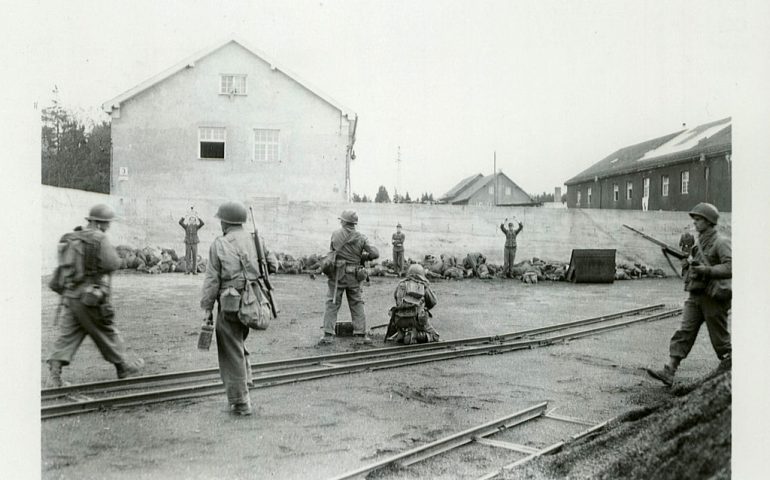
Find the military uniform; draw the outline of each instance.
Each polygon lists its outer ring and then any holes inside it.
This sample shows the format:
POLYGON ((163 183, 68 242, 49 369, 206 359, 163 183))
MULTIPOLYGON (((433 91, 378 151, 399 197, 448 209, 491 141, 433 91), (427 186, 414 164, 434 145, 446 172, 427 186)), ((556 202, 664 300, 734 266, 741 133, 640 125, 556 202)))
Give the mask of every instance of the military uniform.
POLYGON ((370 244, 367 237, 355 230, 355 226, 349 224, 333 232, 331 238, 330 249, 337 252, 334 273, 329 277, 323 328, 326 335, 333 335, 343 293, 347 295, 355 335, 364 335, 366 331, 366 322, 363 297, 359 278, 357 274, 362 268, 362 260, 373 260, 379 257, 378 249, 370 244))
POLYGON ((473 253, 468 253, 466 257, 463 262, 463 267, 467 270, 472 270, 474 275, 478 277, 479 275, 478 266, 486 262, 486 257, 479 252, 471 252, 473 253))
POLYGON ((500 227, 506 238, 504 249, 504 265, 503 270, 505 275, 512 278, 514 275, 513 269, 517 247, 517 235, 523 230, 523 224, 519 221, 519 227, 515 230, 506 228, 505 224, 501 223, 500 227))
POLYGON ((61 367, 70 364, 76 352, 86 336, 90 336, 104 359, 115 365, 119 379, 138 373, 138 369, 144 364, 142 360, 127 361, 124 344, 120 334, 114 323, 114 310, 110 302, 111 290, 111 272, 119 268, 121 261, 116 249, 112 245, 103 231, 91 221, 110 222, 114 216, 112 209, 104 205, 97 205, 91 209, 88 219, 90 224, 76 233, 83 243, 83 258, 85 274, 83 281, 75 285, 67 285, 62 294, 61 315, 58 320, 59 335, 53 344, 53 351, 47 361, 50 369, 53 386, 58 387, 63 385, 61 378, 61 367), (84 290, 96 286, 104 295, 98 305, 86 305, 83 301, 84 290))
POLYGON ((197 274, 197 258, 198 256, 197 249, 199 241, 198 234, 198 230, 204 226, 204 222, 200 219, 196 218, 197 222, 191 222, 183 217, 179 219, 179 224, 185 231, 185 251, 186 273, 190 273, 197 274))
POLYGON ((407 278, 399 282, 394 292, 395 306, 391 308, 390 313, 391 318, 386 335, 386 341, 390 340, 405 344, 434 342, 439 341, 439 335, 428 319, 431 317, 430 310, 437 305, 437 297, 430 287, 430 281, 423 275, 424 270, 418 265, 412 265, 407 274, 407 278), (413 288, 409 286, 410 281, 422 286, 423 292, 419 299, 413 296, 408 292, 413 288))
MULTIPOLYGON (((201 308, 210 313, 217 301, 218 309, 215 330, 220 375, 224 384, 229 404, 235 409, 235 413, 249 414, 251 406, 248 385, 252 380, 249 353, 245 347, 245 341, 249 333, 249 327, 240 321, 238 312, 224 312, 219 301, 220 294, 229 287, 235 288, 242 295, 247 281, 254 281, 260 277, 256 248, 252 234, 243 229, 242 223, 246 220, 245 206, 233 203, 225 203, 220 208, 216 216, 223 220, 223 235, 216 238, 209 248, 209 257, 202 290, 201 308)), ((269 271, 276 271, 277 263, 274 256, 267 256, 269 271)))
POLYGON ((404 263, 404 248, 405 234, 401 232, 397 232, 392 235, 392 241, 393 249, 392 251, 394 268, 395 268, 398 274, 402 274, 404 263))

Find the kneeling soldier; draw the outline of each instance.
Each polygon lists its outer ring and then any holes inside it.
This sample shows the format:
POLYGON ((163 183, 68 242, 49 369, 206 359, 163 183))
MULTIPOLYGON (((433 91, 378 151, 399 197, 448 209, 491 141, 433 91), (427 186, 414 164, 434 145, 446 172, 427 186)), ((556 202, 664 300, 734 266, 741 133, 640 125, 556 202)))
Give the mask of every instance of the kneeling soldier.
POLYGON ((418 264, 414 264, 409 267, 406 278, 399 282, 394 292, 395 306, 390 309, 391 318, 385 339, 405 344, 434 342, 439 341, 439 335, 429 322, 430 310, 438 303, 435 294, 430 287, 430 283, 425 276, 423 267, 418 264))

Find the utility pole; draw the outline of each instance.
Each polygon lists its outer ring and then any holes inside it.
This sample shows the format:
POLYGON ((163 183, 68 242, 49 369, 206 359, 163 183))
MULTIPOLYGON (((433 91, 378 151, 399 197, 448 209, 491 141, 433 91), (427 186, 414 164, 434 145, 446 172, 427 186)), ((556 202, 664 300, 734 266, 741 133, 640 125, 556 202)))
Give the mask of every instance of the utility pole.
POLYGON ((493 158, 494 180, 494 205, 497 206, 498 204, 498 186, 499 186, 497 170, 496 165, 496 151, 494 151, 493 154, 493 158))
POLYGON ((397 149, 397 157, 396 161, 397 167, 397 179, 396 186, 394 194, 394 199, 398 193, 401 189, 401 161, 400 146, 398 146, 397 149))

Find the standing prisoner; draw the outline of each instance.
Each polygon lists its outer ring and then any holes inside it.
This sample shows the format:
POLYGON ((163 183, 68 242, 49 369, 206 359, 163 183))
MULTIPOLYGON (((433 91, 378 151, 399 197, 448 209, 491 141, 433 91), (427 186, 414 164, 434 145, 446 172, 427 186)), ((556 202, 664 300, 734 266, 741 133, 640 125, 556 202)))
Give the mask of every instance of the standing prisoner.
POLYGON ((185 256, 186 274, 192 274, 197 275, 197 249, 199 241, 198 234, 198 230, 204 226, 204 222, 194 213, 194 208, 191 206, 189 216, 180 218, 179 224, 185 231, 185 256))
POLYGON ((392 252, 394 269, 399 276, 402 274, 404 265, 404 248, 405 234, 402 233, 402 226, 399 222, 397 225, 397 231, 392 236, 392 242, 393 248, 392 252))
POLYGON ((513 222, 509 222, 507 228, 505 227, 505 223, 508 219, 506 218, 504 222, 500 224, 501 231, 505 234, 506 238, 504 249, 504 273, 506 277, 513 278, 514 275, 513 270, 517 247, 517 235, 523 230, 523 223, 517 220, 518 228, 514 230, 513 227, 513 222))

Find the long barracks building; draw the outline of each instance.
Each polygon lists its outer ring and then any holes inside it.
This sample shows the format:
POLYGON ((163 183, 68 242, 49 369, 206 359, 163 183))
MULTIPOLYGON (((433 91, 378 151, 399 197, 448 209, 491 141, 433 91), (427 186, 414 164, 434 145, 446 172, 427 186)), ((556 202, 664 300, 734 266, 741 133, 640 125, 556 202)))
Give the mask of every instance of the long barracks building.
POLYGON ((590 208, 687 211, 700 202, 711 202, 721 211, 731 211, 732 176, 731 155, 732 148, 731 133, 731 117, 723 119, 622 148, 565 182, 567 189, 567 208, 590 208))

